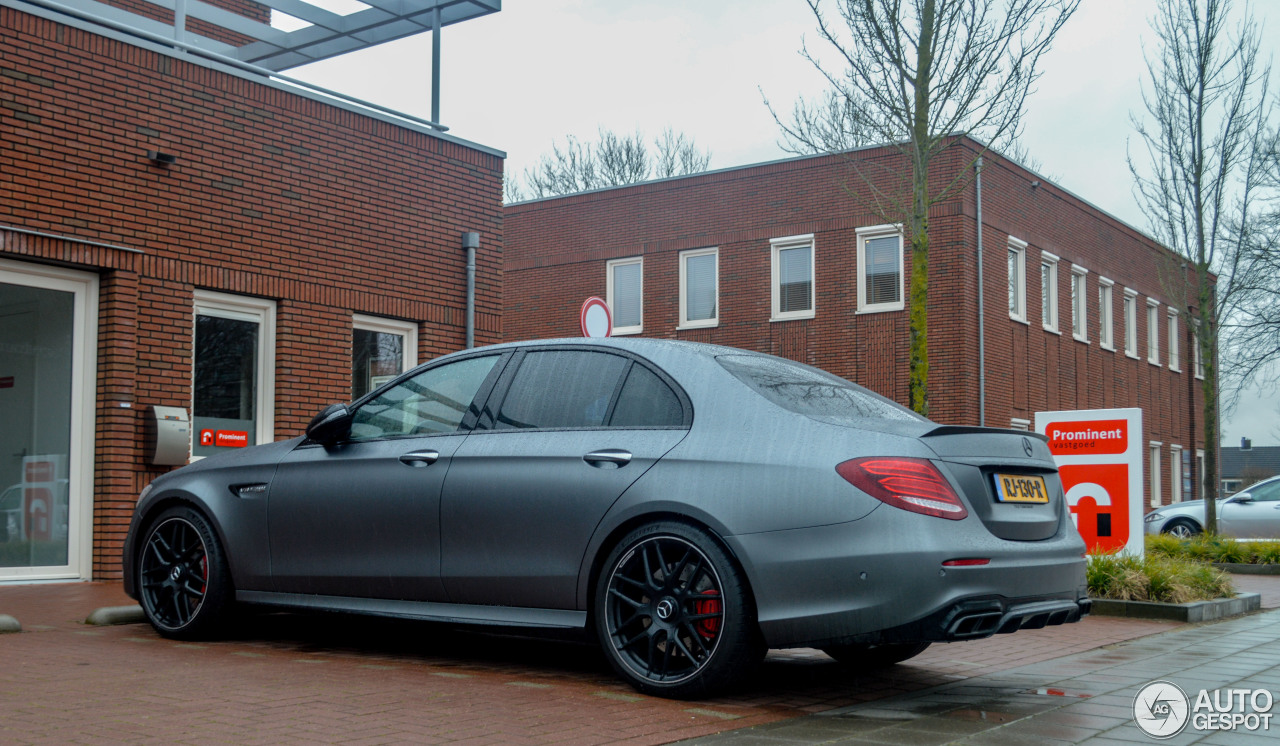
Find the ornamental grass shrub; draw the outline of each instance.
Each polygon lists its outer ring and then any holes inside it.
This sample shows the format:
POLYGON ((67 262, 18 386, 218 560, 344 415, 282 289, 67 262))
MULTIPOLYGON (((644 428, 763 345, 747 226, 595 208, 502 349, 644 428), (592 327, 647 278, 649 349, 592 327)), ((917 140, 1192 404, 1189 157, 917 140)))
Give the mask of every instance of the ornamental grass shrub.
POLYGON ((1148 554, 1161 557, 1182 558, 1203 562, 1246 564, 1280 564, 1280 541, 1238 541, 1229 537, 1200 535, 1187 540, 1181 540, 1167 534, 1146 537, 1146 550, 1148 554))
POLYGON ((1105 599, 1182 603, 1235 596, 1234 587, 1229 575, 1204 562, 1152 553, 1140 558, 1129 555, 1098 555, 1089 557, 1087 567, 1087 579, 1090 597, 1105 599))

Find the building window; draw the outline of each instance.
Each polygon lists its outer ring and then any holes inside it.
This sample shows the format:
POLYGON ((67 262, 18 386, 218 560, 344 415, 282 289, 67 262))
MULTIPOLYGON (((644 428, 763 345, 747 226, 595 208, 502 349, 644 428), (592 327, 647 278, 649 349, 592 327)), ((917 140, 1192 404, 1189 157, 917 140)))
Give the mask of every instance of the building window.
POLYGON ((1013 417, 1010 425, 1011 429, 1025 431, 1030 431, 1031 422, 1029 419, 1013 417))
POLYGON ((1126 288, 1124 292, 1124 337, 1125 351, 1127 356, 1137 359, 1137 292, 1126 288))
POLYGON ((1074 339, 1084 342, 1088 341, 1087 333, 1086 282, 1087 270, 1077 265, 1072 265, 1071 291, 1072 309, 1072 329, 1074 339))
POLYGON ((1168 367, 1175 372, 1180 372, 1178 313, 1174 308, 1168 308, 1168 367))
POLYGON ((1026 295, 1025 260, 1026 242, 1009 236, 1008 243, 1008 296, 1010 317, 1015 320, 1026 323, 1026 295))
POLYGON ((1160 303, 1148 298, 1147 315, 1147 331, 1148 361, 1152 364, 1159 365, 1159 335, 1158 331, 1159 325, 1159 319, 1158 312, 1160 303))
POLYGON ((612 335, 637 334, 643 332, 643 258, 636 257, 609 261, 607 265, 607 302, 611 311, 613 324, 612 335))
POLYGON ((1201 327, 1199 319, 1193 319, 1192 322, 1193 335, 1192 339, 1193 347, 1193 366, 1194 374, 1197 379, 1203 379, 1205 374, 1204 363, 1202 357, 1200 339, 1201 327))
POLYGON ((903 241, 900 227, 895 225, 881 225, 857 230, 858 313, 902 310, 904 306, 903 277, 903 241))
POLYGON ((1040 272, 1041 277, 1042 325, 1045 330, 1056 333, 1059 331, 1058 316, 1058 257, 1047 252, 1042 252, 1040 272))
POLYGON ((814 289, 814 238, 810 235, 771 239, 772 267, 772 320, 811 318, 815 316, 814 289))
POLYGON ((711 327, 718 325, 718 248, 685 251, 680 253, 679 278, 680 295, 679 299, 680 309, 679 328, 711 327))
POLYGON ((274 301, 197 290, 195 300, 192 413, 193 417, 193 458, 201 458, 233 448, 271 442, 274 438, 274 379, 275 305, 274 301))
POLYGON ((1099 320, 1100 328, 1099 343, 1102 348, 1114 351, 1113 336, 1113 313, 1112 309, 1113 291, 1113 281, 1103 277, 1099 277, 1099 320))
POLYGON ((1171 445, 1170 465, 1171 469, 1171 504, 1180 502, 1184 499, 1183 494, 1182 453, 1182 447, 1179 445, 1171 445))
POLYGON ((353 319, 351 397, 355 400, 393 379, 417 363, 417 327, 415 323, 355 314, 353 319))
POLYGON ((1158 507, 1162 505, 1161 478, 1161 452, 1162 442, 1151 441, 1149 445, 1150 479, 1150 507, 1158 507))
POLYGON ((1199 487, 1198 494, 1195 496, 1200 499, 1207 499, 1206 491, 1204 461, 1205 455, 1203 449, 1196 449, 1196 481, 1199 487))

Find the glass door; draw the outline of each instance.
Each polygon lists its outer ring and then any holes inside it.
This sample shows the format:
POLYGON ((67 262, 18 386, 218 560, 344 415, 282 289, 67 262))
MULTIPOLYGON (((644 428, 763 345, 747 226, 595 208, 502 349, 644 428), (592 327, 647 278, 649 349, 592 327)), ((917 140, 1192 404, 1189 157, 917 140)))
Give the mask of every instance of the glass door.
POLYGON ((0 260, 0 424, 0 565, 0 580, 89 577, 91 537, 92 370, 95 319, 88 318, 96 306, 96 277, 85 274, 0 260))

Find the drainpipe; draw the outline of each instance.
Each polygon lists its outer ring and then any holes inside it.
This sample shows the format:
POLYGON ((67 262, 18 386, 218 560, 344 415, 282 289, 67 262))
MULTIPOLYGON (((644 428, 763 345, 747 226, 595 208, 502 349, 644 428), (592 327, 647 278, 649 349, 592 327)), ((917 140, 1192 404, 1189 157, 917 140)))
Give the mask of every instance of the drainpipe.
POLYGON ((977 242, 977 268, 978 344, 979 385, 979 426, 985 426, 985 331, 984 308, 983 250, 982 187, 981 174, 984 161, 980 156, 975 163, 977 242))
POLYGON ((467 250, 466 271, 466 309, 465 313, 466 333, 466 349, 474 348, 475 284, 476 260, 476 252, 480 244, 478 232, 463 232, 462 237, 462 246, 467 250))

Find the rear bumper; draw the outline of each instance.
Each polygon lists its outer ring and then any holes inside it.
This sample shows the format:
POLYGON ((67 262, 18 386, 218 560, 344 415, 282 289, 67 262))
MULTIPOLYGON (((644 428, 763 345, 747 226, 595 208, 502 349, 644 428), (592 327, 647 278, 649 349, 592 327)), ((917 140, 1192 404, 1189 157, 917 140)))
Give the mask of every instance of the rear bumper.
POLYGON ((771 647, 821 646, 854 642, 954 641, 1078 621, 1089 612, 1083 542, 1065 519, 1054 537, 1041 541, 1006 541, 993 536, 975 516, 951 522, 882 506, 861 520, 831 526, 725 537, 743 565, 754 593, 760 629, 771 647), (967 558, 989 559, 986 565, 949 567, 942 562, 967 558))

